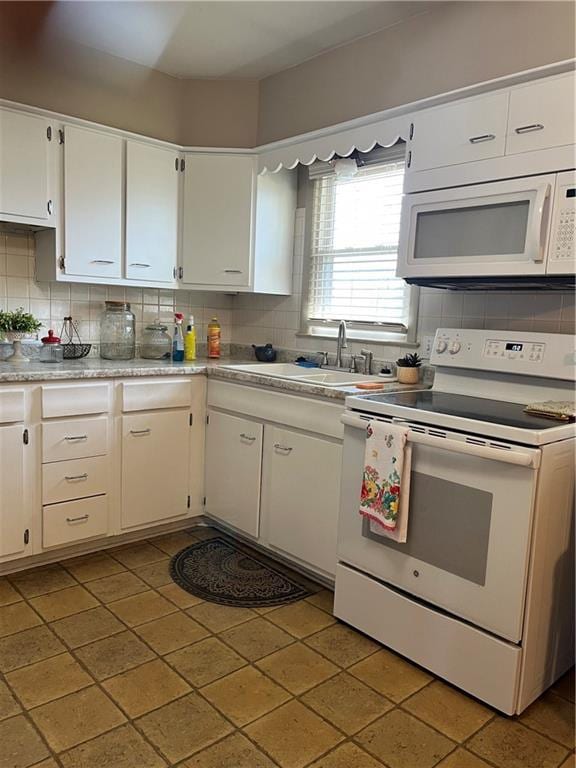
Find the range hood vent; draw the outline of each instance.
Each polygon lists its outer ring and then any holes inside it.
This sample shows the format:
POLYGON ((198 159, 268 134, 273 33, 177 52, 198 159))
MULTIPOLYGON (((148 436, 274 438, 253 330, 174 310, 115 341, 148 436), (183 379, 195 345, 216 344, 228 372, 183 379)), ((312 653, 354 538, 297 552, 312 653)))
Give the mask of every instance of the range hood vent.
POLYGON ((562 275, 550 276, 505 276, 483 277, 453 277, 405 278, 407 284, 440 289, 466 291, 574 291, 576 287, 576 275, 562 275))

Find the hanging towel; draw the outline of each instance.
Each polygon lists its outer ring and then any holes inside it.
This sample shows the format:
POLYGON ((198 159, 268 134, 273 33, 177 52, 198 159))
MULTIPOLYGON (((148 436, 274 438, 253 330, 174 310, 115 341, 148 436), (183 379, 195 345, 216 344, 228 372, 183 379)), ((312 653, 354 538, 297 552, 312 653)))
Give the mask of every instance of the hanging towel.
POLYGON ((359 513, 369 520, 371 532, 393 539, 399 542, 405 542, 407 537, 411 461, 411 445, 407 440, 408 428, 380 421, 370 421, 367 427, 364 470, 359 513))

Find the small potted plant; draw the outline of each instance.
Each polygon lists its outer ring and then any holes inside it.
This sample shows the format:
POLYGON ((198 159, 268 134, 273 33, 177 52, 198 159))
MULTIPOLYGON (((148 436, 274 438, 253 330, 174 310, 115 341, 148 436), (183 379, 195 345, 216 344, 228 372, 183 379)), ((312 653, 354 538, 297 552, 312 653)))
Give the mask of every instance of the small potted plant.
POLYGON ((399 383, 410 384, 417 384, 419 380, 419 369, 422 363, 422 361, 418 354, 414 353, 412 354, 408 354, 397 360, 397 377, 399 383))
POLYGON ((36 334, 42 324, 31 314, 24 311, 22 307, 12 311, 4 311, 0 310, 0 336, 13 344, 13 354, 8 360, 12 363, 17 363, 28 362, 28 358, 22 353, 22 340, 36 334))

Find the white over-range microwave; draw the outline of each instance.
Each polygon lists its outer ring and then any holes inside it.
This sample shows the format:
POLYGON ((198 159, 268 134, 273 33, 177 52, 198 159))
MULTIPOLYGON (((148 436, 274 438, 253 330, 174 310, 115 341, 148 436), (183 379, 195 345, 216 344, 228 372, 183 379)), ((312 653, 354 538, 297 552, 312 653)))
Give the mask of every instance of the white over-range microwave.
POLYGON ((403 202, 397 275, 410 283, 442 287, 552 287, 564 288, 575 279, 576 267, 576 171, 555 173, 405 195, 403 202))

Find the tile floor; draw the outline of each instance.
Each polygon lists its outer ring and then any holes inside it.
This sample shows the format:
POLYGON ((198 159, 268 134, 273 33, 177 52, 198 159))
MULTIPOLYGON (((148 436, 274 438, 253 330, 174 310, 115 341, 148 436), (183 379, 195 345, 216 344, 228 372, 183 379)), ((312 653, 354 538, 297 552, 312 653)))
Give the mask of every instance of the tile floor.
POLYGON ((304 601, 276 609, 251 610, 216 606, 191 596, 169 581, 169 557, 192 541, 211 535, 209 529, 195 529, 17 574, 0 579, 0 768, 292 768, 568 768, 574 768, 574 676, 569 674, 519 718, 504 718, 332 618, 330 593, 324 590, 304 601))

